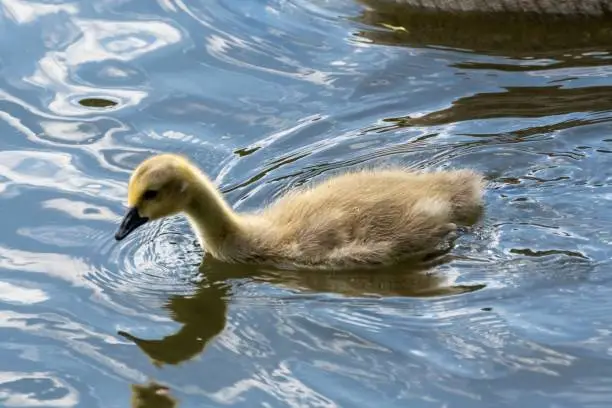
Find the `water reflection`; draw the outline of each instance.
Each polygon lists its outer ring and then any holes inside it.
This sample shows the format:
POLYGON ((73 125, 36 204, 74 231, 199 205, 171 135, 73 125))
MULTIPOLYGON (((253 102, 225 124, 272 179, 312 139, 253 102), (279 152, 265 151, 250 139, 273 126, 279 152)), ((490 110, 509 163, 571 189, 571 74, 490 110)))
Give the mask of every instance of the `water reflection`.
POLYGON ((560 85, 544 87, 517 87, 507 88, 505 92, 481 93, 460 98, 452 103, 452 107, 417 117, 401 117, 384 119, 388 122, 394 122, 398 126, 434 126, 472 120, 478 120, 496 118, 533 118, 582 112, 612 112, 612 99, 608 97, 612 92, 612 87, 606 86, 575 88, 564 88, 560 85))
POLYGON ((0 396, 3 406, 7 407, 28 406, 35 407, 39 406, 60 407, 71 407, 75 406, 80 402, 79 393, 75 388, 61 379, 43 372, 30 372, 4 371, 0 373, 0 396))
MULTIPOLYGON (((102 88, 83 85, 74 75, 83 66, 110 60, 118 61, 124 64, 181 41, 182 35, 178 29, 163 21, 119 21, 72 18, 66 23, 64 31, 54 31, 52 39, 47 44, 48 49, 40 59, 34 72, 22 79, 27 83, 44 88, 46 92, 54 92, 48 107, 53 113, 64 116, 85 115, 91 113, 83 106, 92 106, 91 101, 97 100, 95 106, 100 107, 100 99, 120 101, 121 108, 137 105, 148 95, 145 89, 132 82, 130 86, 102 88), (72 102, 76 94, 82 98, 80 105, 72 102), (90 102, 82 104, 83 100, 90 102)), ((125 71, 113 70, 107 67, 105 73, 112 77, 125 75, 125 71)), ((72 15, 78 12, 78 6, 73 5, 72 15)), ((59 12, 63 9, 55 7, 54 12, 59 12)), ((42 14, 30 18, 41 18, 42 14)), ((13 9, 22 10, 22 8, 15 8, 13 3, 13 9)), ((130 71, 139 72, 135 68, 130 71)))
POLYGON ((51 14, 63 13, 72 14, 76 14, 78 11, 78 7, 74 4, 48 4, 41 2, 32 2, 20 0, 3 0, 2 5, 10 17, 20 24, 25 24, 30 23, 41 17, 51 14))
POLYGON ((95 108, 107 108, 112 107, 117 105, 117 102, 109 99, 99 98, 85 98, 80 100, 79 99, 79 103, 84 106, 95 108))
MULTIPOLYGON (((551 16, 521 13, 460 13, 424 11, 391 1, 358 0, 368 6, 357 18, 359 21, 376 27, 376 29, 359 31, 358 36, 378 44, 412 47, 439 46, 467 50, 494 55, 502 55, 531 60, 535 58, 551 58, 543 65, 551 65, 556 68, 574 66, 609 65, 612 49, 612 33, 609 29, 609 17, 593 18, 551 16)), ((527 69, 537 69, 537 61, 526 61, 527 69)))
POLYGON ((177 406, 177 401, 169 394, 169 390, 167 387, 154 383, 150 383, 146 385, 132 384, 132 391, 131 408, 172 408, 177 406))
MULTIPOLYGON (((171 295, 165 306, 169 311, 173 320, 183 325, 178 332, 158 340, 148 340, 142 339, 120 330, 120 335, 132 341, 159 366, 163 364, 178 364, 191 359, 203 351, 208 343, 225 328, 228 305, 231 301, 233 289, 232 281, 247 280, 284 287, 298 293, 332 293, 353 297, 379 297, 386 296, 427 297, 455 295, 482 289, 485 285, 461 285, 449 284, 448 279, 427 269, 432 264, 424 265, 405 264, 374 270, 361 270, 334 272, 312 271, 270 270, 247 266, 226 264, 207 258, 200 267, 200 272, 207 280, 199 284, 194 295, 171 295)), ((443 263, 446 259, 440 258, 433 262, 437 264, 443 263)))
POLYGON ((382 406, 387 407, 596 406, 609 402, 612 373, 610 293, 612 158, 610 87, 612 46, 608 20, 520 20, 513 16, 457 16, 398 8, 383 0, 158 1, 0 0, 0 134, 0 199, 3 211, 0 251, 0 405, 112 407, 129 405, 194 406, 382 406), (336 275, 240 268, 206 262, 200 270, 203 283, 193 283, 202 256, 182 220, 159 223, 123 245, 115 245, 111 237, 123 205, 128 174, 144 157, 161 150, 189 154, 219 183, 237 209, 253 210, 282 192, 335 171, 389 162, 424 167, 473 167, 492 178, 483 227, 458 239, 448 261, 420 272, 407 269, 336 275), (78 103, 93 97, 118 104, 100 109, 78 103))

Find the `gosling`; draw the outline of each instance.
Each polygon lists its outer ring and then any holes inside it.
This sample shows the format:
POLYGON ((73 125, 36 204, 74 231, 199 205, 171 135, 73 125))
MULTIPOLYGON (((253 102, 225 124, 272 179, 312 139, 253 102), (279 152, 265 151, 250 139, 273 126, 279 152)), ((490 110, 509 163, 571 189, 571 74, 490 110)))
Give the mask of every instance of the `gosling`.
POLYGON ((114 237, 119 242, 146 222, 182 213, 186 215, 202 246, 214 258, 223 262, 317 269, 354 268, 389 265, 407 259, 421 258, 433 253, 442 242, 457 230, 457 224, 471 224, 477 220, 483 208, 482 195, 485 184, 483 176, 471 170, 437 171, 430 172, 395 169, 364 170, 337 175, 317 184, 291 191, 258 212, 236 213, 228 204, 208 177, 184 157, 171 154, 162 154, 147 159, 138 166, 130 178, 128 190, 128 209, 114 237))

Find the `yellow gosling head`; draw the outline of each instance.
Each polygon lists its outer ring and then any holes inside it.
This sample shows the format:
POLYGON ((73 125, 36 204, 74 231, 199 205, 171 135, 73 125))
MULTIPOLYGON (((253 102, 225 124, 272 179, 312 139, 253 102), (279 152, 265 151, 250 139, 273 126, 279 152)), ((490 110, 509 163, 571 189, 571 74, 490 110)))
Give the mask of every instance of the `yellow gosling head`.
POLYGON ((189 187, 194 183, 197 175, 192 166, 184 157, 168 154, 153 156, 141 163, 134 171, 130 179, 128 190, 128 203, 129 209, 122 221, 114 237, 119 242, 140 226, 150 220, 154 220, 175 214, 185 209, 191 199, 189 187))

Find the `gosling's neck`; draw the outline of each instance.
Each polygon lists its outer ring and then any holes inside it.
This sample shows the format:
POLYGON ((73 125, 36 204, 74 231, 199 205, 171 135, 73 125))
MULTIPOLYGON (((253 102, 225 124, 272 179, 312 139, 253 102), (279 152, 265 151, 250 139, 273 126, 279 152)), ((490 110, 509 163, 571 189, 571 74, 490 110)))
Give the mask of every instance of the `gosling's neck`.
POLYGON ((185 209, 185 212, 192 226, 196 231, 201 245, 214 256, 220 258, 228 239, 240 232, 241 228, 240 218, 226 202, 217 188, 204 174, 197 174, 194 180, 189 187, 189 194, 191 198, 185 209))

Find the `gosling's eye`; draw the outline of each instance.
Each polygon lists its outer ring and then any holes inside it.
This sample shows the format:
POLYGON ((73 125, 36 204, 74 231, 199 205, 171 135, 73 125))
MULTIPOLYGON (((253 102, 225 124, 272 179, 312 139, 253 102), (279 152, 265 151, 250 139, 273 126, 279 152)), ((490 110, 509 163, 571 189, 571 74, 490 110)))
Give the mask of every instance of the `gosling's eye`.
POLYGON ((154 190, 147 190, 143 193, 142 198, 145 200, 151 200, 157 197, 158 193, 158 191, 154 190))

